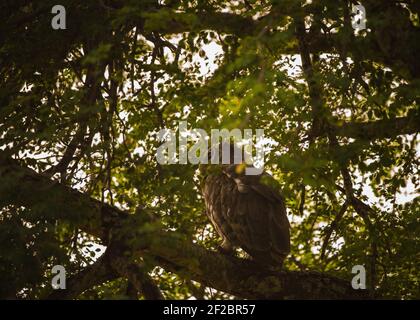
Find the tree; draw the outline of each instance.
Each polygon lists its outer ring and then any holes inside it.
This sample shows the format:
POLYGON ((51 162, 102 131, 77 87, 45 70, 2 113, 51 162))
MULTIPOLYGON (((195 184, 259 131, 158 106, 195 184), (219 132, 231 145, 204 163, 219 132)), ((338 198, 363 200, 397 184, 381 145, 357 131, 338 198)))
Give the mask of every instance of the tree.
POLYGON ((403 299, 418 298, 419 276, 417 264, 420 231, 418 185, 418 134, 420 127, 420 61, 416 55, 420 48, 419 6, 416 1, 361 1, 367 13, 367 29, 355 31, 352 27, 352 1, 197 1, 118 0, 84 1, 63 0, 60 4, 66 9, 66 29, 54 30, 51 25, 53 1, 13 0, 0 4, 0 151, 0 296, 4 298, 178 298, 255 298, 296 299, 385 297, 403 299), (205 216, 197 164, 161 164, 156 159, 159 129, 177 130, 179 120, 187 120, 189 128, 216 129, 264 129, 265 136, 276 142, 266 156, 265 166, 278 182, 286 201, 291 227, 291 252, 281 273, 263 270, 240 254, 234 258, 214 251, 219 241, 205 216), (368 290, 354 290, 351 286, 352 266, 365 265, 368 290), (56 264, 66 267, 66 290, 51 289, 52 269, 56 264), (402 197, 407 189, 413 194, 402 197))

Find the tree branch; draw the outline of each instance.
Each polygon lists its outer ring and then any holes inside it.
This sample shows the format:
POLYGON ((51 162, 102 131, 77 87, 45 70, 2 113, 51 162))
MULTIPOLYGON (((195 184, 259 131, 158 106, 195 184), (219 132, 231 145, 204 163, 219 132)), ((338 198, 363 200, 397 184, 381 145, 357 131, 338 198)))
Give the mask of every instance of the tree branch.
POLYGON ((166 35, 205 30, 214 30, 222 33, 233 34, 244 36, 255 33, 258 28, 258 22, 250 18, 245 17, 236 14, 219 12, 209 12, 187 13, 173 11, 165 8, 155 12, 144 14, 145 18, 144 25, 144 30, 150 32, 158 32, 166 35))
POLYGON ((4 182, 0 188, 1 205, 10 204, 21 205, 33 207, 41 206, 47 218, 50 214, 49 210, 53 211, 53 218, 75 224, 86 232, 104 238, 108 237, 106 230, 112 228, 112 239, 126 239, 132 252, 137 252, 139 256, 149 255, 155 258, 160 265, 189 279, 197 281, 205 285, 242 298, 293 299, 346 299, 365 298, 365 293, 359 290, 353 290, 349 282, 323 273, 286 271, 278 272, 262 270, 251 261, 222 255, 208 250, 183 238, 179 233, 164 230, 142 231, 140 223, 144 222, 140 214, 129 214, 90 198, 84 194, 50 180, 46 177, 26 168, 20 166, 10 159, 0 158, 0 179, 4 182))
POLYGON ((80 272, 70 277, 66 282, 66 290, 55 290, 46 298, 49 299, 54 300, 73 299, 77 298, 80 294, 96 285, 102 284, 107 281, 113 280, 119 277, 118 273, 113 272, 109 265, 107 261, 107 257, 108 256, 104 255, 91 265, 90 265, 80 272))
POLYGON ((328 244, 329 241, 333 231, 337 228, 339 222, 343 216, 347 209, 349 204, 347 200, 345 202, 340 209, 340 210, 331 224, 325 232, 325 235, 323 245, 322 243, 320 258, 324 259, 325 254, 328 244))
POLYGON ((401 117, 393 119, 387 119, 368 122, 348 122, 338 126, 334 126, 334 130, 336 135, 341 137, 345 137, 358 139, 371 140, 383 138, 391 138, 405 134, 412 134, 420 132, 420 116, 413 116, 401 117))
POLYGON ((157 285, 147 272, 142 262, 136 263, 132 261, 132 255, 124 255, 124 253, 129 251, 124 250, 124 246, 117 245, 116 243, 111 243, 106 252, 109 256, 109 261, 110 265, 115 272, 129 281, 129 287, 132 286, 134 290, 131 290, 142 294, 146 300, 164 300, 164 296, 157 285))

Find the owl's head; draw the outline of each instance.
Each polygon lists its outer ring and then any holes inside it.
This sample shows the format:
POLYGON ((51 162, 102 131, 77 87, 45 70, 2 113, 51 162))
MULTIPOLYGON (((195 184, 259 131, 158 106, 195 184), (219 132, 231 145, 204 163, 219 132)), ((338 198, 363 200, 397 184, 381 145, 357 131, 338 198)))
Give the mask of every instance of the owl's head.
POLYGON ((252 168, 253 166, 246 163, 247 157, 246 151, 241 147, 234 143, 223 142, 209 148, 207 156, 207 164, 200 165, 200 171, 207 174, 211 172, 222 171, 228 174, 233 177, 244 175, 247 168, 252 168))

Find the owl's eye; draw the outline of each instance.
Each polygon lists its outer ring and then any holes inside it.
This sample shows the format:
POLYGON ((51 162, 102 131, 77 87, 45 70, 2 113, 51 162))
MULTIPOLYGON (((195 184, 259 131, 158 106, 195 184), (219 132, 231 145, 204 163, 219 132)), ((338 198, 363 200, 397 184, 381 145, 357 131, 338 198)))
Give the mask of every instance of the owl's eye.
POLYGON ((235 166, 235 173, 239 175, 243 174, 246 168, 246 164, 244 163, 242 163, 235 166))

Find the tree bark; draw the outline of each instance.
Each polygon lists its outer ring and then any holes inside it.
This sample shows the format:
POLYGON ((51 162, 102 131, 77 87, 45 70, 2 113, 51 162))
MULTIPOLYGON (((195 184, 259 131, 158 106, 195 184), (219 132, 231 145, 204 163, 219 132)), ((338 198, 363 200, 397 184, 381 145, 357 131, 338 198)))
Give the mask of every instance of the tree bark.
MULTIPOLYGON (((141 227, 145 220, 140 214, 130 214, 119 209, 102 203, 78 191, 74 190, 20 165, 15 160, 0 158, 0 206, 17 205, 38 208, 43 218, 69 222, 86 232, 99 237, 106 244, 110 238, 119 241, 123 238, 130 247, 130 251, 139 256, 150 255, 163 267, 178 274, 183 277, 200 282, 205 285, 241 298, 256 299, 356 299, 367 298, 364 291, 352 289, 350 282, 327 274, 312 272, 283 271, 275 272, 261 269, 251 261, 223 255, 206 249, 182 237, 179 233, 161 229, 142 231, 141 227)), ((108 279, 107 275, 101 274, 101 279, 108 279)))

